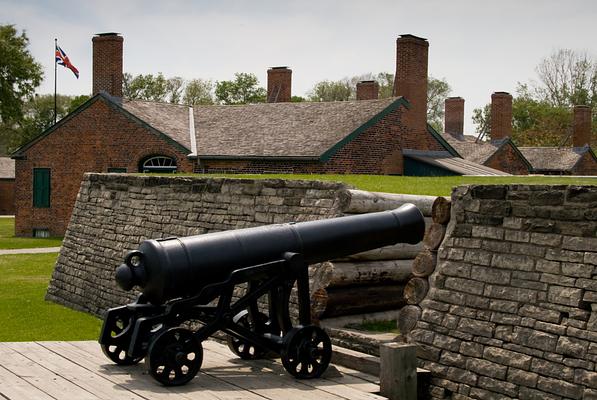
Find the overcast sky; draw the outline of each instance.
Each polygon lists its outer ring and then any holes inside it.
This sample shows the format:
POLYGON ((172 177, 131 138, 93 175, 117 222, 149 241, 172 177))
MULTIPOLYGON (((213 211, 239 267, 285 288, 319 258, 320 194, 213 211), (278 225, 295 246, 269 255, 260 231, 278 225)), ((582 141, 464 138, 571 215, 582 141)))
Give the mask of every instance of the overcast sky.
POLYGON ((89 94, 91 90, 91 37, 97 32, 120 32, 124 37, 124 71, 134 74, 162 73, 167 77, 199 78, 216 80, 231 80, 235 72, 250 72, 256 74, 262 85, 266 86, 266 69, 271 66, 289 66, 293 71, 293 95, 304 95, 319 81, 340 79, 370 72, 395 72, 395 39, 401 34, 408 33, 427 38, 429 42, 429 73, 434 77, 446 79, 452 88, 452 95, 465 98, 466 133, 475 132, 470 118, 473 109, 489 102, 492 91, 507 91, 514 93, 517 83, 536 79, 535 66, 555 49, 564 48, 586 51, 594 57, 597 52, 597 0, 408 0, 361 0, 240 1, 176 0, 149 1, 133 0, 72 1, 68 0, 0 0, 0 24, 15 24, 19 30, 25 29, 29 37, 32 54, 44 67, 45 79, 38 93, 53 93, 54 38, 58 38, 59 44, 80 71, 79 81, 68 69, 58 67, 58 92, 64 94, 89 94))

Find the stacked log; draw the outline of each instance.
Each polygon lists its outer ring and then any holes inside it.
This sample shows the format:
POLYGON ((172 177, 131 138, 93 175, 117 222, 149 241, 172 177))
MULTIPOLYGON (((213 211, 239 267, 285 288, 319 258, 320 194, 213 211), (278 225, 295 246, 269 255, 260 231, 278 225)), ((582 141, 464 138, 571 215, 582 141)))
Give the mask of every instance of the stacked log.
POLYGON ((402 308, 398 315, 397 325, 399 330, 404 337, 415 327, 416 323, 421 318, 422 310, 418 304, 426 297, 429 287, 429 283, 428 278, 435 270, 437 263, 437 251, 441 244, 446 234, 446 227, 450 220, 451 210, 451 204, 450 200, 443 197, 439 197, 433 202, 431 215, 432 221, 431 225, 427 227, 426 233, 423 242, 423 249, 416 257, 413 262, 412 278, 405 285, 404 296, 408 305, 402 308))
MULTIPOLYGON (((316 320, 334 317, 399 309, 427 293, 423 286, 427 284, 426 279, 421 279, 422 283, 416 280, 415 269, 424 277, 429 275, 424 271, 430 268, 425 266, 413 267, 419 255, 427 249, 428 245, 421 243, 415 245, 405 244, 398 244, 360 253, 326 263, 318 267, 311 279, 311 300, 313 316, 316 320)), ((349 190, 347 199, 342 210, 344 214, 358 214, 395 209, 406 203, 415 204, 423 213, 427 227, 433 227, 432 212, 433 205, 437 198, 433 196, 424 196, 368 192, 357 190, 349 190)), ((437 232, 428 240, 436 240, 437 232)), ((424 260, 420 257, 419 264, 424 260)))

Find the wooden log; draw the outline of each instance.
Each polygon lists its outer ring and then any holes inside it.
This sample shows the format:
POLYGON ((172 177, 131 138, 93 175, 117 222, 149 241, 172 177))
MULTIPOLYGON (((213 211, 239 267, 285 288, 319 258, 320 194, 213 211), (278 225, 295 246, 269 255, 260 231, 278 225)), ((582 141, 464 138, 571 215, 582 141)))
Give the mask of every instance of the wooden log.
POLYGON ((397 327, 401 335, 406 335, 415 328, 417 321, 421 318, 422 310, 419 306, 415 305, 407 305, 400 310, 397 319, 397 327))
POLYGON ((394 309, 398 309, 406 304, 403 294, 405 285, 384 285, 382 286, 344 287, 330 288, 326 290, 326 297, 319 293, 318 300, 321 303, 325 302, 325 311, 322 313, 321 318, 364 313, 394 309))
POLYGON ((437 196, 412 195, 406 194, 397 194, 374 192, 370 192, 358 190, 348 190, 348 200, 342 210, 345 213, 358 213, 356 214, 382 211, 395 209, 406 203, 411 203, 418 207, 424 216, 431 217, 432 213, 432 206, 437 196))
POLYGON ((433 222, 440 224, 445 225, 450 221, 451 215, 451 200, 448 199, 442 196, 438 196, 432 205, 432 216, 433 222))
POLYGON ((430 227, 426 231, 423 241, 425 247, 431 250, 437 250, 440 246, 445 236, 446 230, 446 226, 436 223, 432 223, 430 227))
POLYGON ((419 304, 425 297, 429 289, 429 285, 427 279, 423 278, 414 277, 408 281, 404 289, 404 296, 408 304, 419 304))
POLYGON ((361 262, 336 262, 332 263, 332 269, 329 278, 328 287, 349 286, 367 286, 383 284, 388 284, 408 281, 411 275, 413 260, 395 260, 391 261, 361 262))
POLYGON ((436 252, 426 249, 419 253, 414 260, 412 266, 412 273, 415 277, 419 277, 423 278, 429 276, 434 272, 437 262, 437 256, 436 252))
POLYGON ((380 261, 393 260, 414 259, 424 248, 423 243, 421 242, 415 245, 400 243, 391 246, 387 246, 356 254, 343 258, 332 261, 347 261, 351 260, 366 261, 380 261))

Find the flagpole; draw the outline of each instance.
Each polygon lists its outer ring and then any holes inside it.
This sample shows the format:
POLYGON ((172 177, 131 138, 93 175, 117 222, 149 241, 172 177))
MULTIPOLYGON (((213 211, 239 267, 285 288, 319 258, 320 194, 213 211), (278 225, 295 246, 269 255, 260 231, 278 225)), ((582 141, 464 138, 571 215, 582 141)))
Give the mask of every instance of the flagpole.
POLYGON ((55 58, 56 58, 55 54, 57 46, 57 38, 55 38, 54 60, 55 71, 54 76, 54 124, 56 124, 57 118, 57 63, 55 58))

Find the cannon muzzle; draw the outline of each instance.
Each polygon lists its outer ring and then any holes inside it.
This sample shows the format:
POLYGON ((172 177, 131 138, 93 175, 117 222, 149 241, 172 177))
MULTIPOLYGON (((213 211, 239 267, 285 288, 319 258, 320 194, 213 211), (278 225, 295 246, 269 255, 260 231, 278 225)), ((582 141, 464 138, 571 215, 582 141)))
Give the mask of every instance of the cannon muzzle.
POLYGON ((272 225, 186 237, 143 241, 138 250, 130 252, 126 257, 124 263, 116 269, 116 281, 123 290, 130 290, 135 286, 140 287, 148 300, 155 305, 171 299, 196 295, 207 285, 223 281, 235 270, 279 260, 287 253, 300 253, 308 265, 397 243, 418 243, 423 239, 425 228, 424 217, 413 204, 406 204, 395 210, 341 217, 315 221, 272 225))

